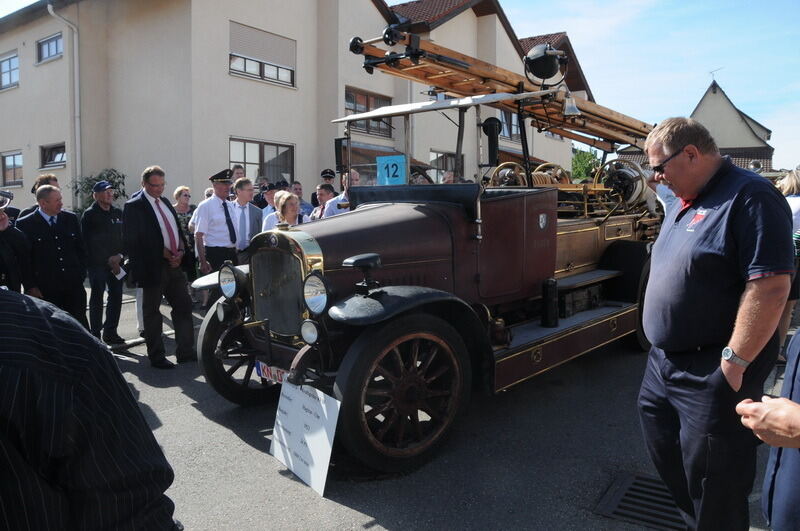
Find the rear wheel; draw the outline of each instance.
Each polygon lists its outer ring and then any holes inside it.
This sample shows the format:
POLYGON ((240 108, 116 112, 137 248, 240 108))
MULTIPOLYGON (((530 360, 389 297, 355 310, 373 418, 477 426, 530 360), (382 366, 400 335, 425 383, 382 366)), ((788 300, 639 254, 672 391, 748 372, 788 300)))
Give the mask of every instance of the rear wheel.
POLYGON ((220 322, 215 311, 216 305, 212 307, 204 319, 200 332, 200 364, 207 382, 212 388, 229 401, 245 406, 249 406, 267 403, 275 400, 279 393, 280 385, 261 379, 255 369, 256 360, 254 355, 245 351, 246 343, 239 330, 228 330, 226 325, 220 322))
POLYGON ((367 328, 350 348, 339 370, 334 389, 336 397, 341 401, 338 436, 351 455, 378 471, 395 472, 413 469, 427 461, 438 446, 443 442, 470 395, 471 370, 466 348, 458 333, 444 321, 429 314, 412 314, 367 328))

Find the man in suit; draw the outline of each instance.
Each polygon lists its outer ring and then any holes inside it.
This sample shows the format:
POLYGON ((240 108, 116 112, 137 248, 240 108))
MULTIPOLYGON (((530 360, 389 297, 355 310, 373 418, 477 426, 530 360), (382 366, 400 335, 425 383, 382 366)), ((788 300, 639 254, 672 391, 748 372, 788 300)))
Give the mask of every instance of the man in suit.
MULTIPOLYGON (((21 292, 22 286, 24 284, 26 294, 41 298, 43 297, 35 284, 35 280, 30 262, 31 248, 26 236, 14 226, 9 212, 11 208, 9 204, 13 197, 13 193, 0 189, 0 289, 4 288, 12 291, 21 292)), ((18 208, 15 214, 19 212, 18 208)))
POLYGON ((176 355, 178 362, 195 361, 194 336, 190 299, 186 279, 180 266, 184 256, 184 238, 173 207, 162 195, 165 187, 165 171, 157 166, 150 166, 142 172, 142 193, 125 203, 123 214, 123 238, 126 254, 129 258, 130 274, 133 281, 143 292, 143 310, 144 332, 148 355, 152 366, 161 370, 175 367, 166 357, 162 334, 163 319, 160 310, 162 296, 166 298, 172 309, 171 314, 177 346, 176 355))
POLYGON ((239 264, 244 264, 249 262, 249 254, 248 249, 251 238, 260 232, 262 221, 262 210, 256 206, 251 202, 254 194, 254 184, 249 178, 238 178, 234 183, 234 190, 236 198, 233 204, 234 215, 237 239, 236 245, 237 253, 237 260, 239 264))
POLYGON ((62 194, 59 189, 51 185, 42 185, 37 190, 36 195, 38 206, 36 210, 19 219, 16 225, 27 237, 31 245, 31 263, 36 284, 40 290, 44 299, 65 310, 89 330, 89 326, 86 317, 86 294, 83 284, 86 274, 86 253, 78 219, 74 213, 63 210, 62 194))

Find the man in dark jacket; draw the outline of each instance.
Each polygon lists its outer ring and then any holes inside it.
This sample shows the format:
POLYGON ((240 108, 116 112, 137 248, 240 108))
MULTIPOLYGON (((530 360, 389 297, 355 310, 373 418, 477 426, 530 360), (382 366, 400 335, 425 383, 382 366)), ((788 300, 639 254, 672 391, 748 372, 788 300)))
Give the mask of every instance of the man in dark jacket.
POLYGON ((117 329, 120 317, 122 296, 122 279, 117 277, 121 273, 120 264, 123 257, 122 226, 123 211, 113 205, 114 193, 112 185, 104 180, 96 183, 93 188, 94 203, 85 211, 81 220, 81 227, 87 250, 88 273, 91 289, 89 305, 89 314, 90 330, 95 337, 100 338, 102 329, 102 340, 108 344, 122 344, 126 341, 118 335, 117 329), (103 319, 103 295, 107 288, 108 293, 105 323, 103 319))
POLYGON ((59 189, 51 185, 43 185, 37 191, 38 209, 17 220, 17 226, 27 237, 31 245, 31 261, 35 282, 44 299, 65 310, 88 329, 88 323, 86 317, 86 294, 83 284, 86 274, 86 262, 85 249, 78 219, 74 213, 63 210, 62 196, 59 189))
MULTIPOLYGON (((11 212, 12 208, 9 204, 13 196, 11 192, 0 190, 0 288, 6 288, 12 291, 21 292, 23 283, 28 294, 41 298, 41 294, 36 287, 30 262, 30 245, 24 234, 14 226, 11 212)), ((14 215, 18 214, 18 209, 14 209, 14 215)))
POLYGON ((148 356, 153 367, 163 369, 173 368, 174 364, 166 359, 162 333, 163 321, 160 308, 161 298, 165 296, 172 309, 171 314, 177 346, 176 355, 178 362, 196 360, 191 305, 186 279, 180 266, 185 255, 184 237, 175 211, 169 202, 162 197, 165 185, 165 171, 157 166, 151 166, 144 170, 142 176, 142 192, 126 203, 123 214, 123 231, 124 249, 130 260, 130 274, 137 287, 143 288, 143 309, 144 331, 148 356))

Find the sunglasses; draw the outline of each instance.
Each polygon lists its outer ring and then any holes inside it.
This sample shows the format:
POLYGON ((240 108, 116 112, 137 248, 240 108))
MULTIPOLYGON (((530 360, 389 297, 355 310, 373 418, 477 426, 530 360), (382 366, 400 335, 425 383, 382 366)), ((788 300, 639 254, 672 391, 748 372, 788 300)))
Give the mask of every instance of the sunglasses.
POLYGON ((666 159, 656 166, 652 166, 651 169, 655 174, 664 174, 666 164, 671 160, 683 152, 684 146, 671 155, 666 159))

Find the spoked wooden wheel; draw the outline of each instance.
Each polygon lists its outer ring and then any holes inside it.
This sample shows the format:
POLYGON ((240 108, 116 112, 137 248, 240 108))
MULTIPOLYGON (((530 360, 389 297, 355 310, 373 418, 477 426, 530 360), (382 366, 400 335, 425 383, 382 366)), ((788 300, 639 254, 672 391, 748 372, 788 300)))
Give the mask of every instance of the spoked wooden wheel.
POLYGON ((226 399, 240 405, 256 405, 274 401, 278 396, 280 385, 260 378, 255 369, 256 360, 254 355, 248 351, 244 338, 235 331, 228 331, 226 326, 218 320, 214 305, 202 323, 199 336, 200 364, 206 380, 213 389, 226 399))
POLYGON ((348 352, 337 377, 335 391, 342 402, 338 435, 350 453, 369 466, 387 472, 411 469, 423 463, 444 439, 469 395, 470 369, 463 342, 452 327, 437 317, 424 313, 399 318, 383 326, 365 330, 348 352))

